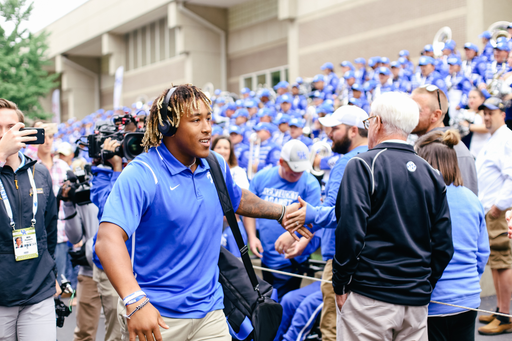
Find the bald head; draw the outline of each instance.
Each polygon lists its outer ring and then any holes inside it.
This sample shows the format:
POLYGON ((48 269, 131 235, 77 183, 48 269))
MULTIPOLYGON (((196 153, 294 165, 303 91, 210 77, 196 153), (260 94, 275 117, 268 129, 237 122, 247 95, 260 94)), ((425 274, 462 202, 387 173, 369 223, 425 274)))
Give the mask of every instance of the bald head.
POLYGON ((417 88, 412 92, 411 97, 418 105, 420 109, 420 117, 418 125, 411 133, 421 136, 425 134, 429 131, 435 128, 444 126, 443 120, 448 108, 448 101, 443 91, 439 90, 429 91, 425 88, 417 88))

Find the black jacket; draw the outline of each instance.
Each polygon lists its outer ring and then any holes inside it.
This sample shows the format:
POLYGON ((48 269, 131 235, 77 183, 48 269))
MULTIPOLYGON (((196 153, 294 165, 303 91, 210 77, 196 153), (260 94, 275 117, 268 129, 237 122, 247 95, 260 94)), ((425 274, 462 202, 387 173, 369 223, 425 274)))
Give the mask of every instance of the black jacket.
POLYGON ((374 148, 351 159, 347 164, 336 202, 336 213, 338 224, 336 231, 336 251, 333 263, 333 287, 336 294, 343 294, 347 290, 381 301, 399 305, 419 306, 428 304, 434 287, 453 255, 450 214, 446 197, 446 188, 442 175, 416 154, 412 146, 406 144, 386 142, 378 145, 374 148))
POLYGON ((52 187, 52 180, 49 172, 46 167, 26 157, 26 164, 15 173, 8 165, 0 169, 0 178, 4 186, 12 208, 14 221, 17 229, 30 227, 32 218, 32 190, 27 171, 33 171, 36 186, 38 194, 38 209, 36 215, 36 233, 38 248, 38 258, 21 261, 15 261, 12 232, 5 206, 0 199, 0 306, 10 307, 15 306, 36 304, 52 296, 55 292, 56 267, 54 260, 54 254, 57 242, 57 210, 56 201, 52 187))

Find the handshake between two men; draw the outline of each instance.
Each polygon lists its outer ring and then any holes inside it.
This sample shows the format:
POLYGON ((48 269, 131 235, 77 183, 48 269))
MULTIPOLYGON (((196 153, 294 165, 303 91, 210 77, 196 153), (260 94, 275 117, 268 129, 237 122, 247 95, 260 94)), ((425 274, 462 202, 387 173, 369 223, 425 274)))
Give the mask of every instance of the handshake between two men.
MULTIPOLYGON (((275 241, 274 247, 279 254, 284 254, 286 259, 291 259, 302 254, 314 235, 305 225, 307 203, 299 196, 299 203, 294 203, 286 207, 285 213, 281 222, 281 226, 288 231, 283 233, 275 240, 275 234, 264 228, 259 228, 260 238, 257 237, 256 234, 255 218, 244 217, 244 222, 248 236, 248 241, 251 252, 261 259, 263 256, 264 249, 260 239, 267 240, 272 236, 265 234, 272 234, 275 241), (303 237, 301 238, 296 234, 299 234, 303 237)), ((278 223, 269 221, 268 223, 277 225, 278 223)), ((311 223, 308 227, 312 228, 311 223)))

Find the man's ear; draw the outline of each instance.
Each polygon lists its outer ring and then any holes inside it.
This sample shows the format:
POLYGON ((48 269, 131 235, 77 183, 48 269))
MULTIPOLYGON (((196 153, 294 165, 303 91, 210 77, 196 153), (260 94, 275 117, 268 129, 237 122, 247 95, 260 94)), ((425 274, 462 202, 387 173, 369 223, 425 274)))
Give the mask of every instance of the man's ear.
POLYGON ((443 115, 441 110, 439 108, 431 113, 431 120, 430 118, 431 123, 435 123, 439 121, 442 117, 443 115))
POLYGON ((352 139, 356 136, 358 135, 358 127, 356 126, 352 126, 349 130, 349 138, 352 139))

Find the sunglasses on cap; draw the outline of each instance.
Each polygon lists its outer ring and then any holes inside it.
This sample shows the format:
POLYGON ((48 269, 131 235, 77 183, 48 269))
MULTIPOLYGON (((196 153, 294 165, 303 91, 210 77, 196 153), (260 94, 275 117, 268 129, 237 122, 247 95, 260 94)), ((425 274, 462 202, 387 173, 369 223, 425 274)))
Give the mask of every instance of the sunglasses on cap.
POLYGON ((419 88, 423 88, 429 92, 432 92, 437 91, 437 96, 439 107, 442 113, 442 108, 440 98, 440 89, 435 85, 431 84, 427 84, 422 86, 419 88))

